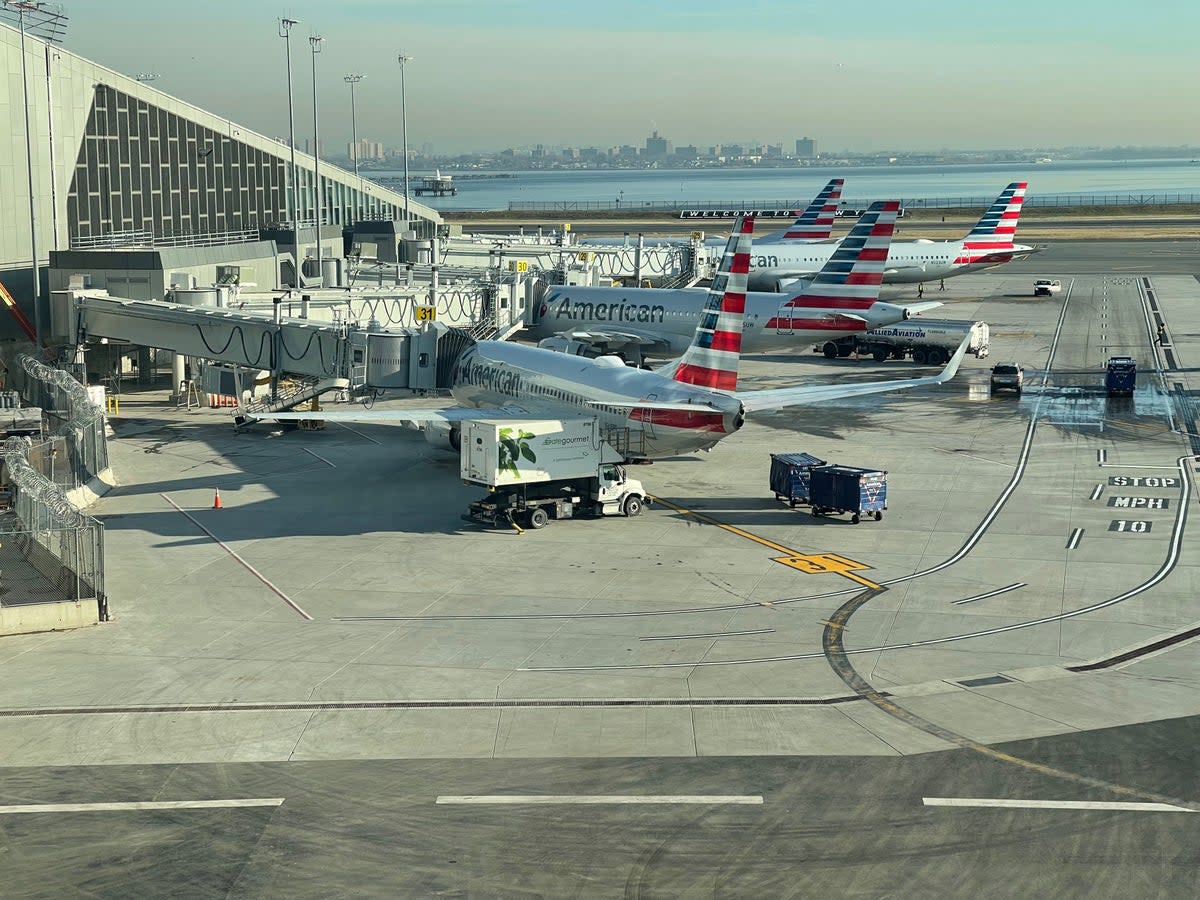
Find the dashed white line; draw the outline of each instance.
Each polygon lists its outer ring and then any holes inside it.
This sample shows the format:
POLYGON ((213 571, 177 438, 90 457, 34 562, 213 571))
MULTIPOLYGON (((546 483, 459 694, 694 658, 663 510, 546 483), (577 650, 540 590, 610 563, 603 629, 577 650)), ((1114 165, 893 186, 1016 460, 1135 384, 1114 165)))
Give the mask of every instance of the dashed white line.
POLYGON ((437 805, 763 805, 762 795, 457 795, 440 795, 436 800, 437 805))
POLYGON ((1066 550, 1073 550, 1077 548, 1084 532, 1084 528, 1075 528, 1072 533, 1066 545, 1066 550))
POLYGON ((1103 484, 1097 484, 1090 495, 1089 500, 1095 501, 1094 500, 1098 499, 1103 490, 1103 484))
POLYGON ((922 799, 925 806, 944 807, 1039 809, 1094 811, 1184 812, 1189 814, 1197 810, 1171 804, 1153 802, 1056 801, 1052 800, 1025 800, 982 798, 948 798, 926 797, 922 799))
POLYGON ((159 495, 179 512, 189 519, 192 523, 221 547, 250 573, 306 620, 312 621, 312 617, 281 590, 252 566, 235 551, 221 540, 193 516, 180 507, 164 492, 159 495))
POLYGON ((306 447, 302 449, 323 463, 335 469, 338 467, 328 460, 306 447))
POLYGON ((0 814, 57 813, 123 811, 136 811, 260 807, 278 807, 283 803, 285 798, 248 798, 238 799, 179 801, 106 802, 71 804, 37 804, 0 806, 0 814))

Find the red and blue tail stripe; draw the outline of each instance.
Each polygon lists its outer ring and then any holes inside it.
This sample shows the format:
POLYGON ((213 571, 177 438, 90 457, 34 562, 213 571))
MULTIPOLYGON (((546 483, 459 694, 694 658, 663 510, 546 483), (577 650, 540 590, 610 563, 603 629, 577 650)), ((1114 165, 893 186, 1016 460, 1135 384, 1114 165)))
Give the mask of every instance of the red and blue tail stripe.
POLYGON ((1013 244, 1027 186, 1027 182, 1010 183, 984 214, 964 240, 962 250, 955 262, 961 264, 980 262, 996 253, 1013 249, 1013 244))
POLYGON ((844 182, 844 178, 833 178, 824 188, 782 236, 780 240, 808 240, 813 241, 829 239, 832 233, 833 225, 844 182))
POLYGON ((867 309, 877 302, 900 205, 899 201, 876 201, 861 217, 819 272, 797 295, 786 302, 783 307, 835 309, 867 309))
POLYGON ((682 356, 673 376, 675 381, 705 387, 729 391, 736 390, 754 220, 752 216, 738 217, 724 252, 718 272, 709 291, 692 343, 682 356))

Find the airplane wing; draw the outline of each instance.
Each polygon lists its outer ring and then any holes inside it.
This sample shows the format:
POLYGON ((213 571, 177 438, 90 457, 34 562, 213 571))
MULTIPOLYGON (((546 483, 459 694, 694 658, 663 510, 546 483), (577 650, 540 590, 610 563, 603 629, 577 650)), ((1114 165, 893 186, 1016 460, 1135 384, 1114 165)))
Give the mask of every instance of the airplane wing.
POLYGON ((935 376, 851 384, 824 384, 741 392, 736 392, 736 397, 742 402, 744 410, 748 413, 776 410, 828 400, 942 384, 954 377, 966 352, 969 341, 969 335, 963 341, 943 370, 935 376))
POLYGON ((939 301, 922 301, 915 303, 904 303, 896 304, 905 308, 909 313, 915 315, 944 305, 939 301))
POLYGON ((583 342, 600 342, 612 344, 637 344, 643 347, 650 347, 661 346, 668 343, 659 335, 654 335, 640 332, 635 329, 610 330, 592 327, 585 329, 571 329, 556 333, 560 337, 583 342))
POLYGON ((530 418, 530 412, 520 407, 471 408, 465 407, 423 408, 368 409, 357 404, 356 409, 309 412, 270 412, 247 416, 250 421, 264 420, 295 421, 315 420, 337 422, 443 422, 447 423, 478 419, 530 418))

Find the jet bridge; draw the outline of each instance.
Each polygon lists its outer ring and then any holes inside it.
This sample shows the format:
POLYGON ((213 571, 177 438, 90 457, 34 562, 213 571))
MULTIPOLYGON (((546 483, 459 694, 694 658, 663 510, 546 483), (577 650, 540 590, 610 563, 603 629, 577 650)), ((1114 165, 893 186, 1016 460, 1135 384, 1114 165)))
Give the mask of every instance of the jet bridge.
POLYGON ((465 332, 436 323, 410 328, 373 331, 337 324, 282 317, 277 310, 275 317, 259 316, 220 307, 190 307, 168 302, 121 299, 97 291, 55 291, 51 300, 51 335, 55 343, 78 346, 97 339, 169 350, 179 354, 294 378, 361 389, 384 389, 423 392, 449 388, 454 359, 474 340, 465 332))

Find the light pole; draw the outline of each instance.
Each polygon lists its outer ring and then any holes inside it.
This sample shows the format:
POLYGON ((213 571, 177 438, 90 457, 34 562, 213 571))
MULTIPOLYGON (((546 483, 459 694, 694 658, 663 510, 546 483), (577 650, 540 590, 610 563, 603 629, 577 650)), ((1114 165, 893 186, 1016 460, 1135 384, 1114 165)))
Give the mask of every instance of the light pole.
POLYGON ((409 229, 410 218, 409 213, 409 193, 408 150, 406 128, 406 114, 405 75, 406 63, 411 61, 414 57, 402 54, 398 56, 401 74, 402 138, 403 161, 404 205, 405 231, 409 229))
POLYGON ((350 85, 351 101, 352 129, 352 142, 353 152, 354 172, 357 178, 359 172, 359 150, 357 138, 356 123, 355 85, 363 80, 366 76, 362 74, 347 74, 343 79, 350 85))
POLYGON ((295 148, 294 113, 293 106, 290 43, 290 30, 294 25, 299 24, 299 20, 282 17, 279 21, 279 36, 285 40, 287 67, 288 104, 289 122, 290 172, 290 209, 289 218, 293 228, 293 248, 296 265, 295 286, 299 287, 299 274, 300 266, 299 259, 297 181, 297 170, 295 148))
POLYGON ((316 35, 309 38, 312 54, 313 121, 314 192, 315 196, 314 202, 317 281, 318 286, 323 286, 321 234, 320 230, 322 221, 323 199, 319 174, 319 141, 316 66, 316 57, 321 52, 323 37, 316 35))
MULTIPOLYGON (((40 273, 37 238, 37 198, 35 187, 26 48, 26 35, 28 27, 32 27, 36 35, 48 45, 61 42, 65 29, 66 18, 60 7, 37 0, 0 0, 0 7, 10 15, 15 11, 20 38, 21 66, 29 207, 32 285, 31 294, 33 300, 35 344, 40 349, 42 345, 42 320, 40 302, 40 273)), ((47 62, 47 99, 49 108, 50 90, 50 70, 47 62)), ((51 143, 50 155, 53 160, 53 147, 51 143)))

